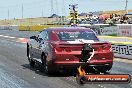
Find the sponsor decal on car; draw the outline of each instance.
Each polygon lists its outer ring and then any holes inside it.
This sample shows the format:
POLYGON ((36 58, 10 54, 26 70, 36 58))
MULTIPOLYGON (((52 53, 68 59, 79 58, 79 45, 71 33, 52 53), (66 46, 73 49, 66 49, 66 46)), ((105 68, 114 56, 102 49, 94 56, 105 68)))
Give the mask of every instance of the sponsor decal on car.
POLYGON ((72 44, 76 44, 89 43, 95 43, 94 40, 87 40, 81 39, 77 39, 74 41, 67 41, 68 43, 72 44))

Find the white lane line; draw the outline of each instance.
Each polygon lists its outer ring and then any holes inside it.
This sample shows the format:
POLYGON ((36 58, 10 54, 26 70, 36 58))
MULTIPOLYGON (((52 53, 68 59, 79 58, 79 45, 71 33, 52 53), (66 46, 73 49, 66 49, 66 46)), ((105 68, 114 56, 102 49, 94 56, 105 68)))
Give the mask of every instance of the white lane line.
POLYGON ((97 85, 100 86, 102 85, 97 85))
POLYGON ((101 85, 97 85, 102 88, 107 88, 101 85))
POLYGON ((115 58, 114 57, 114 61, 127 63, 132 64, 132 60, 127 59, 115 58))
POLYGON ((99 86, 103 88, 105 87, 101 86, 99 86))
POLYGON ((24 44, 28 42, 30 40, 27 38, 18 38, 10 36, 5 36, 7 35, 3 36, 5 35, 0 35, 1 38, 6 38, 6 40, 14 42, 20 43, 24 44))
POLYGON ((12 39, 17 37, 8 36, 0 35, 0 37, 11 38, 12 39))
POLYGON ((4 36, 5 35, 0 35, 0 36, 4 36))
POLYGON ((24 38, 17 38, 21 40, 26 39, 24 38))
POLYGON ((8 38, 10 36, 4 36, 2 37, 8 38))
POLYGON ((8 38, 12 38, 12 39, 17 37, 10 37, 8 38))

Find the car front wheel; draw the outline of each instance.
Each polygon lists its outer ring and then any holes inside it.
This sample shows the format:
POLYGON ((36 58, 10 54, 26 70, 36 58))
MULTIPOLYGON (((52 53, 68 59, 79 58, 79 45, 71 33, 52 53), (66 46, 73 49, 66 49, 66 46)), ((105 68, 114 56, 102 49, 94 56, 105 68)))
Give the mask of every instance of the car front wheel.
POLYGON ((34 67, 35 65, 35 63, 32 59, 30 53, 28 58, 30 66, 30 67, 34 67))
POLYGON ((27 56, 29 63, 30 67, 34 67, 35 63, 32 58, 29 50, 29 47, 27 47, 27 56))

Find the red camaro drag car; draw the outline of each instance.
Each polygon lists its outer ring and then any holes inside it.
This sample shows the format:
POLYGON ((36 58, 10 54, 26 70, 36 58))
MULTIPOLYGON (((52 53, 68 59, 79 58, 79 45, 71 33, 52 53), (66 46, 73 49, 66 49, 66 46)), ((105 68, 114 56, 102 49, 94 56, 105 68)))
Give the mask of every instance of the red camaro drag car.
POLYGON ((32 36, 27 44, 27 56, 30 63, 30 66, 34 66, 36 62, 37 62, 41 63, 42 67, 46 73, 51 73, 55 71, 64 70, 72 70, 77 69, 80 65, 84 65, 84 67, 87 71, 88 67, 93 67, 97 69, 97 70, 101 72, 105 72, 111 69, 112 68, 113 60, 113 53, 112 48, 110 43, 106 42, 101 42, 97 37, 93 30, 88 28, 80 27, 63 27, 61 28, 49 28, 42 31, 37 35, 39 36, 32 36))

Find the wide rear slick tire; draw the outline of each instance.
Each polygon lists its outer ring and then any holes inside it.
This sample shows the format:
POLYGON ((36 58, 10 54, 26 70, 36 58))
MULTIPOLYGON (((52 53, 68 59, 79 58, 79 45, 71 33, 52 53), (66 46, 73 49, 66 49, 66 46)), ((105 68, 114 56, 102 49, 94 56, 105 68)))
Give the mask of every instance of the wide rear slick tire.
POLYGON ((98 67, 94 68, 98 71, 96 72, 107 73, 110 69, 111 71, 112 66, 113 65, 109 65, 109 66, 98 67))
POLYGON ((50 67, 47 61, 47 58, 44 54, 42 57, 42 67, 41 68, 44 73, 48 74, 52 74, 53 72, 50 67))

